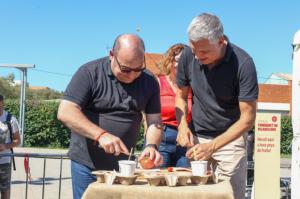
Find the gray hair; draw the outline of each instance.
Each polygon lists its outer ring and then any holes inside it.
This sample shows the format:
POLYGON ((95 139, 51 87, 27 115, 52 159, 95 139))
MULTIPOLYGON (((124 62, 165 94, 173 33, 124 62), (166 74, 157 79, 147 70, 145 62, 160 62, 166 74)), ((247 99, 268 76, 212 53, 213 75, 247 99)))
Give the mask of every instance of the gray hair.
POLYGON ((196 42, 202 39, 207 39, 211 42, 217 42, 218 39, 223 36, 223 26, 221 22, 217 16, 211 14, 205 13, 202 14, 197 16, 191 21, 191 22, 187 30, 190 42, 191 41, 196 42))

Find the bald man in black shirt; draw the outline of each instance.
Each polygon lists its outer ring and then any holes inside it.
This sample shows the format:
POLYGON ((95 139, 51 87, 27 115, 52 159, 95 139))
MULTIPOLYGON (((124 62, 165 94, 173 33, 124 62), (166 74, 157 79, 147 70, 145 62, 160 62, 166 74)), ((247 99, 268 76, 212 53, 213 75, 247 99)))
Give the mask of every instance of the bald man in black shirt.
POLYGON ((80 198, 90 182, 95 181, 95 176, 91 175, 91 171, 100 169, 107 170, 118 169, 118 160, 127 159, 130 149, 135 146, 138 138, 142 117, 142 112, 146 113, 146 121, 149 127, 147 131, 147 141, 146 146, 140 157, 149 156, 153 160, 155 165, 158 166, 163 162, 161 156, 157 150, 162 134, 160 108, 160 103, 159 86, 155 78, 149 71, 145 69, 144 44, 142 40, 138 36, 130 34, 123 34, 116 38, 113 49, 110 52, 109 57, 105 57, 97 60, 92 61, 80 67, 69 84, 64 94, 64 98, 60 104, 58 112, 58 119, 72 130, 69 154, 71 161, 71 166, 73 193, 73 198, 80 198))

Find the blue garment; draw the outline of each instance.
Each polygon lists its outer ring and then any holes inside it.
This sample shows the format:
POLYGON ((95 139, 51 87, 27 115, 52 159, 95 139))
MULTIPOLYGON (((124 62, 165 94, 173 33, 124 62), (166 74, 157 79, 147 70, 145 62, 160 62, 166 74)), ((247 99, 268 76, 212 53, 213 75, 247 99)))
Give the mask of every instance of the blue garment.
POLYGON ((82 196, 89 184, 96 181, 96 177, 90 173, 93 171, 89 168, 72 160, 71 161, 71 169, 72 183, 73 195, 73 199, 81 199, 82 196))
POLYGON ((163 163, 160 167, 186 167, 184 168, 190 167, 190 165, 189 161, 185 155, 187 150, 186 147, 177 146, 176 137, 177 139, 177 129, 174 127, 165 126, 163 136, 159 149, 160 154, 163 156, 163 163))

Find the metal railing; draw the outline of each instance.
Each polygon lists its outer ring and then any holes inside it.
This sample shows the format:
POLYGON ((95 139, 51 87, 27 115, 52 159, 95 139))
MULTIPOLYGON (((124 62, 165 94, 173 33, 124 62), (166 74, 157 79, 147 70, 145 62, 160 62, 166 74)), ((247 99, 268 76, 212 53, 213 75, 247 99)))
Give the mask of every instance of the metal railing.
MULTIPOLYGON (((45 191, 45 183, 46 169, 47 159, 59 159, 60 161, 59 176, 58 199, 62 198, 61 197, 61 192, 62 176, 62 172, 63 160, 65 159, 69 159, 68 155, 66 154, 49 154, 31 153, 16 153, 12 154, 10 153, 6 153, 4 154, 0 154, 0 158, 9 156, 13 158, 15 157, 19 157, 28 158, 28 164, 27 162, 28 166, 30 162, 30 158, 39 158, 44 159, 43 163, 43 167, 42 190, 42 197, 40 198, 44 199, 45 191)), ((26 173, 26 178, 25 199, 29 198, 28 197, 28 188, 29 176, 27 171, 26 173)))

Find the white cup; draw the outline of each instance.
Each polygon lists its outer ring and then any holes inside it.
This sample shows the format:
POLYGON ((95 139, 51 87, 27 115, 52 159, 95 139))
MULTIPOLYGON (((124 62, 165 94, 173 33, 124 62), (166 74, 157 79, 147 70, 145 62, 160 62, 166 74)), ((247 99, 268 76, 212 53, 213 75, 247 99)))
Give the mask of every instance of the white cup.
POLYGON ((119 166, 119 171, 121 176, 133 176, 135 171, 136 166, 136 162, 135 161, 125 160, 120 160, 119 162, 118 160, 119 166))
POLYGON ((192 171, 193 176, 205 176, 207 172, 207 161, 191 161, 191 165, 192 171))

